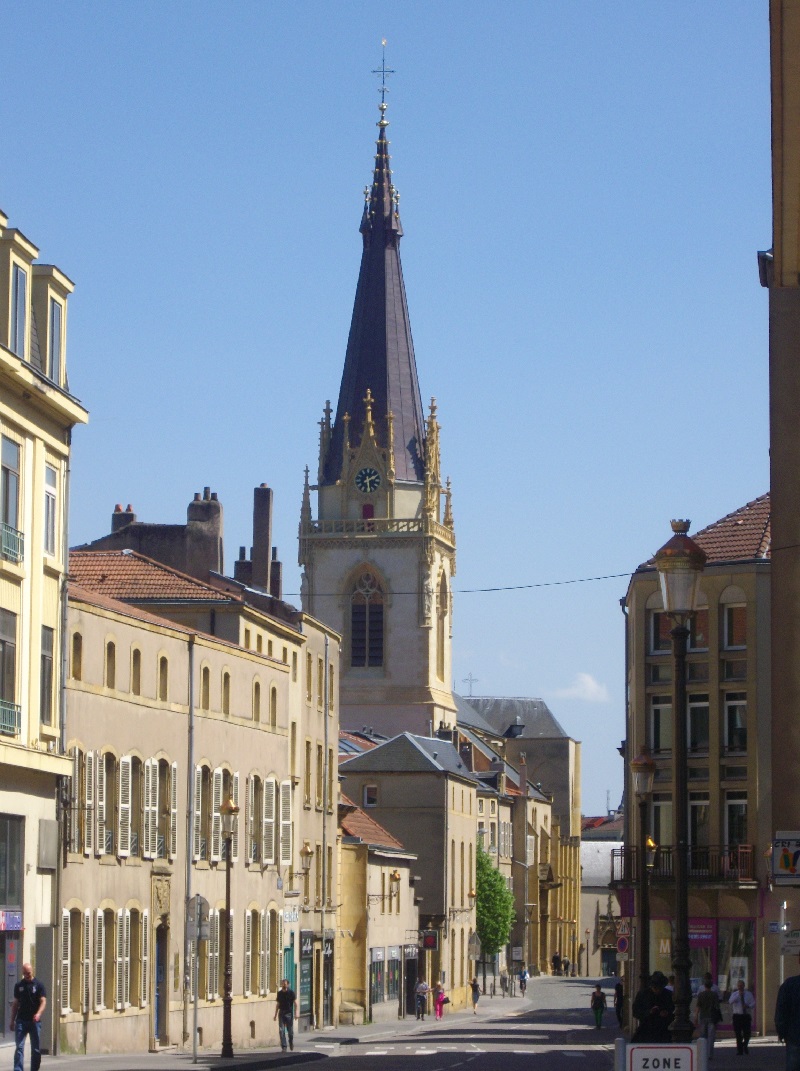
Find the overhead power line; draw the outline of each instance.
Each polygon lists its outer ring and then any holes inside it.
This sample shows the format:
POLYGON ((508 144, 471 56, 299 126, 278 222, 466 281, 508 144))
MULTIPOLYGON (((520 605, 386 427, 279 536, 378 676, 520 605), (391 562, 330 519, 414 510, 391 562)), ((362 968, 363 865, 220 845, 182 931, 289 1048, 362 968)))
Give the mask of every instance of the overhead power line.
MULTIPOLYGON (((453 594, 490 593, 494 592, 528 590, 540 588, 588 583, 613 579, 627 578, 631 576, 630 571, 625 573, 576 578, 561 580, 512 585, 501 585, 488 587, 464 589, 453 589, 453 594)), ((312 598, 339 597, 350 592, 321 593, 313 592, 312 598)), ((402 595, 419 595, 419 588, 411 591, 397 591, 393 590, 389 592, 392 597, 402 595)), ((301 593, 287 593, 286 597, 299 598, 301 593)))

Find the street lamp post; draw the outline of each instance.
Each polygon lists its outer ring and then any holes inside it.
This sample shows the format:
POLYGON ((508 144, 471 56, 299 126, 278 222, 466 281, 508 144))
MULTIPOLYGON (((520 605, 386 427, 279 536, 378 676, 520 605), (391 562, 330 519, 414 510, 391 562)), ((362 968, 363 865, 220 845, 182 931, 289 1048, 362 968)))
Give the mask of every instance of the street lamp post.
POLYGON ((633 785, 633 791, 639 805, 640 827, 639 850, 640 855, 639 876, 639 928, 641 936, 640 967, 641 988, 647 987, 650 975, 650 914, 648 860, 649 840, 647 829, 647 807, 653 788, 656 766, 648 750, 644 748, 638 757, 630 762, 633 785))
POLYGON ((223 1032, 221 1054, 222 1058, 233 1058, 231 1009, 232 999, 232 944, 233 932, 231 903, 232 842, 239 808, 229 796, 220 806, 222 834, 225 845, 226 869, 225 895, 226 915, 226 957, 224 981, 223 1010, 223 1032))
POLYGON ((673 537, 654 555, 661 585, 664 610, 675 624, 671 631, 673 660, 673 740, 675 851, 673 862, 675 885, 675 933, 672 964, 675 975, 675 1015, 671 1030, 674 1042, 689 1042, 694 1034, 689 1015, 691 996, 689 978, 691 963, 688 938, 688 844, 686 656, 689 634, 689 624, 696 609, 700 578, 707 558, 705 553, 688 535, 690 521, 672 520, 673 537))

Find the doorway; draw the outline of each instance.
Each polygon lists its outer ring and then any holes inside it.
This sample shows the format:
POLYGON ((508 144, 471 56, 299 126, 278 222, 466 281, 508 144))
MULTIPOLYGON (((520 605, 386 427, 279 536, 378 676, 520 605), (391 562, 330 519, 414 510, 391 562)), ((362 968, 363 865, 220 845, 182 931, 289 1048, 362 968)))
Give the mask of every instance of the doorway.
POLYGON ((156 929, 154 1011, 154 1036, 158 1046, 169 1045, 168 1018, 168 1004, 169 1000, 168 985, 169 928, 163 921, 156 929))

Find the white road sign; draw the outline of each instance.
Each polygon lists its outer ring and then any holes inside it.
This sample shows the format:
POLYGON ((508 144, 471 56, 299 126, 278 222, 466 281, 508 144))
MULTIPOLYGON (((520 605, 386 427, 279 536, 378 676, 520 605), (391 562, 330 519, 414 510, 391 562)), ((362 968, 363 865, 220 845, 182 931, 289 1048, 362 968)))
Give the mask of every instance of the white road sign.
POLYGON ((630 1044, 627 1049, 625 1071, 697 1071, 698 1067, 696 1049, 692 1044, 678 1045, 662 1044, 658 1045, 630 1044))

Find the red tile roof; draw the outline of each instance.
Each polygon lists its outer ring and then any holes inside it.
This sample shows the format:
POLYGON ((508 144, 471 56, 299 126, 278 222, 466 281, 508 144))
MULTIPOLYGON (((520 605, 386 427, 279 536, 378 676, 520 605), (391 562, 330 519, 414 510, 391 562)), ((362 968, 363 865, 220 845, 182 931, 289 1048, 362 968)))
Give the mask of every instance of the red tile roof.
MULTIPOLYGON (((771 556, 771 523, 770 494, 766 493, 694 534, 690 532, 691 538, 699 544, 708 556, 707 564, 711 565, 724 562, 769 560, 771 556)), ((654 569, 654 558, 639 566, 639 570, 654 569)))
POLYGON ((70 580, 68 587, 69 599, 112 611, 130 618, 187 635, 192 635, 194 630, 181 626, 170 620, 159 617, 142 609, 112 598, 76 584, 70 580))
POLYGON ((235 595, 224 593, 211 586, 131 550, 107 551, 91 551, 75 550, 70 552, 69 565, 69 579, 85 588, 118 600, 137 602, 207 602, 226 603, 242 600, 235 595))
POLYGON ((340 818, 340 825, 344 833, 357 838, 367 845, 386 848, 404 850, 403 844, 363 810, 355 804, 346 796, 342 793, 341 801, 347 808, 351 809, 340 818))

